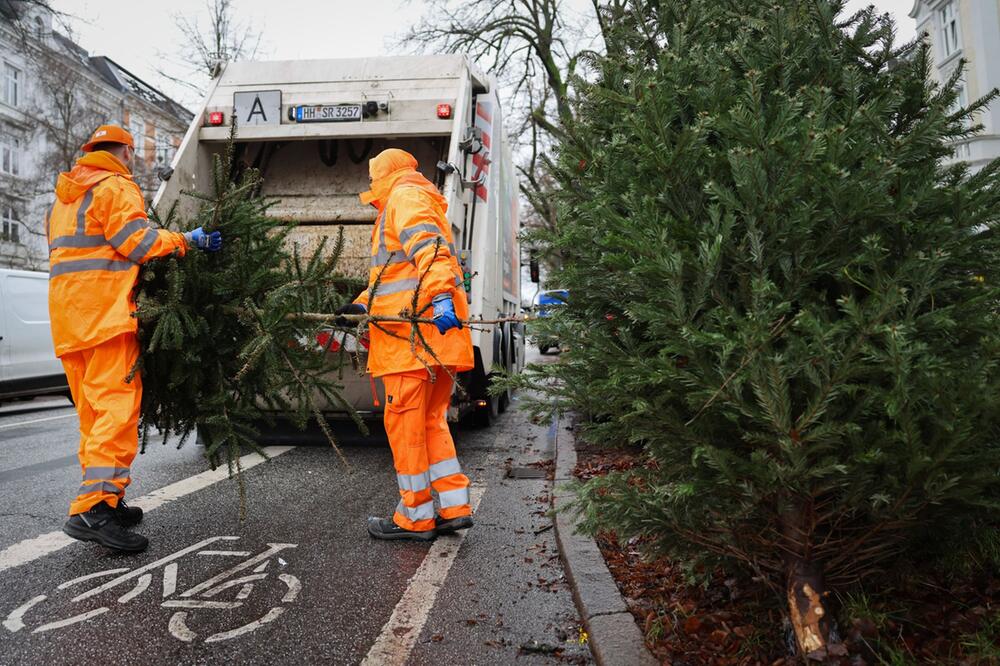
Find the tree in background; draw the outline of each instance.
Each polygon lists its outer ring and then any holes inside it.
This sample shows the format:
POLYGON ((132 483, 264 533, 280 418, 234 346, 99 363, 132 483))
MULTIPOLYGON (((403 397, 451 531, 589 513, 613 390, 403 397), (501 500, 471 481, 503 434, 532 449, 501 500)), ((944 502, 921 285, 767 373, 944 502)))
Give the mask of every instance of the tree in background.
MULTIPOLYGON (((403 44, 423 50, 436 49, 466 54, 498 79, 514 109, 509 130, 521 163, 518 167, 521 192, 530 207, 523 224, 544 237, 557 227, 556 209, 553 204, 554 182, 549 173, 549 155, 555 141, 565 138, 565 128, 575 116, 574 91, 578 76, 594 56, 605 48, 608 32, 624 3, 617 0, 604 3, 592 0, 590 14, 578 14, 568 9, 562 0, 505 0, 498 4, 490 0, 455 2, 451 0, 427 1, 424 19, 404 36, 403 44)), ((557 263, 558 257, 548 257, 557 263)))
POLYGON ((208 19, 205 25, 198 19, 179 14, 174 15, 175 25, 180 34, 182 42, 177 52, 162 56, 171 69, 162 68, 158 70, 159 74, 170 81, 183 87, 200 100, 206 93, 208 83, 225 63, 241 60, 253 60, 261 49, 262 32, 256 29, 251 21, 240 19, 232 0, 206 0, 208 19))
POLYGON ((932 56, 924 45, 893 46, 893 22, 869 9, 845 20, 842 0, 634 0, 608 33, 608 55, 595 61, 595 83, 582 86, 574 120, 558 147, 559 224, 551 241, 565 259, 557 280, 572 294, 568 305, 549 320, 572 345, 555 364, 533 367, 523 379, 557 402, 592 416, 582 435, 591 442, 642 446, 646 465, 582 484, 579 502, 590 530, 614 529, 621 538, 644 537, 656 551, 690 562, 742 569, 768 582, 783 601, 801 653, 818 659, 838 654, 831 592, 937 550, 960 553, 996 525, 1000 495, 1000 330, 996 306, 1000 298, 1000 161, 972 176, 962 163, 944 167, 950 143, 978 130, 973 118, 996 94, 954 112, 961 67, 944 87, 927 82, 932 56))

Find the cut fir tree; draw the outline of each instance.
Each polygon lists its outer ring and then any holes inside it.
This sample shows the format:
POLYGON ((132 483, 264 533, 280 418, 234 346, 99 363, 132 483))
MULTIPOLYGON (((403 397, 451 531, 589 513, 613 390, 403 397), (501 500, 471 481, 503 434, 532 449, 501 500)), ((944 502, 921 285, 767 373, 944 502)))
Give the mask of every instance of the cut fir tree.
MULTIPOLYGON (((197 430, 212 467, 224 462, 238 475, 241 452, 245 446, 259 452, 257 425, 280 414, 302 428, 314 417, 336 449, 336 444, 317 403, 335 405, 352 416, 363 431, 365 426, 339 392, 338 369, 346 357, 328 354, 315 342, 321 324, 295 318, 301 312, 333 312, 357 287, 336 273, 343 245, 342 232, 327 251, 325 242, 306 260, 287 242, 292 226, 268 216, 269 201, 258 196, 261 182, 258 171, 241 166, 235 158, 235 126, 225 153, 214 158, 211 194, 185 192, 201 201, 196 219, 183 221, 179 226, 223 232, 224 250, 218 253, 189 252, 184 258, 170 257, 142 267, 137 296, 141 353, 137 367, 143 382, 142 412, 143 449, 152 429, 179 436, 178 447, 197 430)), ((178 227, 173 208, 162 224, 178 227)))
POLYGON ((642 537, 662 553, 691 563, 742 569, 770 583, 785 607, 802 658, 827 659, 842 653, 833 630, 835 591, 933 551, 959 557, 981 529, 994 529, 1000 516, 1000 320, 1000 242, 995 228, 1000 212, 1000 162, 973 173, 951 159, 953 145, 976 131, 975 115, 994 95, 958 111, 956 75, 942 87, 927 82, 932 56, 925 46, 893 47, 893 23, 870 8, 848 19, 842 0, 639 0, 607 6, 608 54, 595 60, 594 83, 586 88, 554 169, 560 182, 559 227, 549 241, 565 263, 555 278, 573 297, 547 324, 573 344, 557 363, 530 369, 523 380, 591 417, 583 435, 592 442, 642 445, 648 465, 583 484, 579 502, 591 530, 613 529, 621 538, 642 537))

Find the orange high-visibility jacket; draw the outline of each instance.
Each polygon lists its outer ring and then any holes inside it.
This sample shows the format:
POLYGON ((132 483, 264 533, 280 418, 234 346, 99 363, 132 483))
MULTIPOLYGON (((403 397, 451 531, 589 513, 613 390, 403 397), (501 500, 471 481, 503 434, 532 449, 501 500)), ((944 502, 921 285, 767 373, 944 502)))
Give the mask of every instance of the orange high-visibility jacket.
POLYGON ((136 307, 132 295, 138 275, 138 265, 150 259, 177 251, 183 256, 187 248, 183 234, 151 228, 146 213, 142 194, 127 168, 114 156, 104 151, 95 151, 82 156, 71 171, 59 175, 56 187, 56 200, 47 222, 50 264, 49 306, 52 335, 57 356, 93 347, 120 334, 137 331, 137 321, 131 316, 136 307))
MULTIPOLYGON (((458 319, 467 320, 469 312, 466 294, 460 287, 462 273, 455 255, 450 225, 446 218, 447 202, 432 183, 416 171, 417 162, 410 154, 398 149, 388 149, 369 161, 373 188, 360 196, 364 203, 373 203, 380 211, 372 236, 369 287, 354 301, 366 305, 372 315, 398 316, 405 311, 413 312, 415 288, 423 275, 415 311, 427 318, 433 317, 432 297, 450 292, 458 319)), ((368 328, 371 342, 367 368, 373 377, 425 368, 424 364, 449 366, 458 371, 470 370, 474 364, 470 333, 467 327, 452 329, 442 336, 434 325, 420 325, 420 330, 434 355, 429 353, 419 341, 413 349, 410 343, 411 325, 404 323, 385 323, 368 328)))

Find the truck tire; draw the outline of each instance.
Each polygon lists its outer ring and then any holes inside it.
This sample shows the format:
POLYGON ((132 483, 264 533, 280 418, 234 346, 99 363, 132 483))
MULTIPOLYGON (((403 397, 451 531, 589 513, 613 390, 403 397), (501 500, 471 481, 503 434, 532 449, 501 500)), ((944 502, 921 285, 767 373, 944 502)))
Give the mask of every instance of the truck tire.
POLYGON ((473 423, 476 428, 487 428, 499 417, 499 399, 495 396, 489 396, 487 399, 488 405, 485 407, 476 407, 473 413, 473 423))

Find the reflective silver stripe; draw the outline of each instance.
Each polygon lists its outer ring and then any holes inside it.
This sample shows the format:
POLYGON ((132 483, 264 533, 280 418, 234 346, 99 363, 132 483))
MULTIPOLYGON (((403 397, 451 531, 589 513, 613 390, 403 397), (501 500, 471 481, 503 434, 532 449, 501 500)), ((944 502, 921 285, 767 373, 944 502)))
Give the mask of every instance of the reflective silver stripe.
POLYGON ((421 232, 427 232, 439 235, 441 230, 436 224, 426 223, 411 226, 404 229, 400 232, 399 237, 400 243, 405 246, 411 237, 421 232))
POLYGON ((117 494, 122 493, 122 488, 108 481, 85 483, 80 486, 78 493, 80 495, 99 491, 117 494))
POLYGON ((130 468, 126 467, 88 467, 85 471, 83 477, 83 481, 95 481, 110 480, 118 478, 128 478, 130 475, 130 468))
POLYGON ((431 465, 429 468, 429 473, 431 481, 437 480, 453 474, 458 474, 462 472, 460 464, 456 458, 450 458, 431 465))
POLYGON ((461 488, 453 490, 438 493, 439 500, 441 508, 447 508, 466 505, 470 503, 469 493, 468 488, 461 488))
POLYGON ((128 261, 123 261, 99 259, 86 259, 82 260, 65 261, 51 266, 50 271, 50 278, 72 273, 90 271, 100 271, 111 272, 126 271, 131 269, 137 265, 128 261))
POLYGON ((428 520, 434 518, 434 505, 433 501, 429 501, 412 508, 405 506, 401 500, 397 505, 396 510, 407 518, 412 521, 428 520))
POLYGON ((156 241, 158 237, 158 232, 152 228, 148 228, 139 244, 128 254, 128 258, 134 262, 139 262, 147 253, 156 241))
POLYGON ((49 247, 50 251, 59 248, 89 248, 107 246, 107 241, 103 235, 74 235, 72 236, 62 236, 55 239, 50 243, 49 247))
POLYGON ((375 268, 383 266, 387 264, 391 265, 408 262, 408 260, 404 253, 399 251, 388 252, 388 251, 380 248, 377 254, 372 257, 371 266, 375 268))
POLYGON ((77 215, 77 226, 76 235, 81 236, 85 234, 86 224, 86 214, 93 200, 93 189, 88 189, 85 194, 78 210, 77 215))
POLYGON ((125 224, 109 241, 111 245, 117 249, 133 234, 141 229, 149 228, 148 220, 144 218, 138 218, 125 224))
POLYGON ((446 241, 442 236, 438 235, 434 237, 425 239, 416 243, 408 253, 408 257, 412 260, 416 255, 420 251, 426 247, 435 245, 440 241, 440 247, 446 247, 446 241))
POLYGON ((422 474, 411 475, 397 474, 397 479, 400 490, 407 491, 416 492, 428 489, 430 486, 430 479, 428 473, 420 473, 422 474))
POLYGON ((376 292, 376 297, 379 296, 398 293, 415 290, 419 282, 417 278, 407 278, 390 282, 382 282, 376 292))

